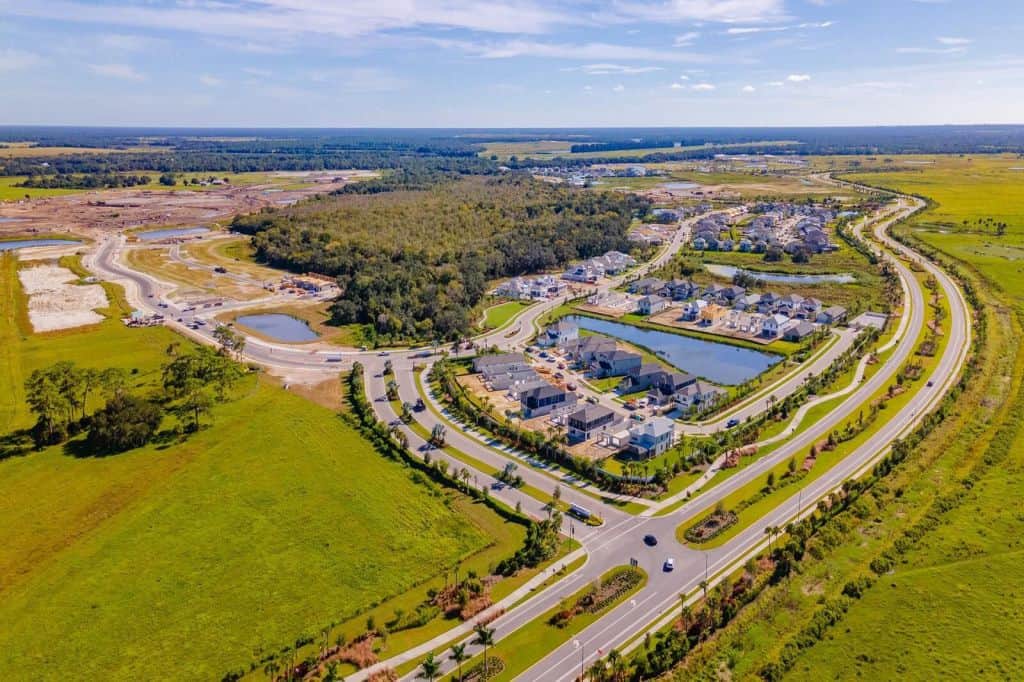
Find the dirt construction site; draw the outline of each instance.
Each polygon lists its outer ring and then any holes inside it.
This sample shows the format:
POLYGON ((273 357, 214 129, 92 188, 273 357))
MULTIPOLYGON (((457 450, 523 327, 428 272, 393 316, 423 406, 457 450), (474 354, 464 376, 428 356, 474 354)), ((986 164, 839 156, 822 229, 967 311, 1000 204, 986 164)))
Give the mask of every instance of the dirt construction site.
POLYGON ((228 220, 238 213, 247 213, 271 206, 286 206, 313 194, 329 192, 352 181, 365 178, 368 171, 333 171, 313 173, 260 175, 256 184, 225 184, 191 188, 140 188, 96 190, 43 198, 28 199, 0 204, 0 234, 51 233, 73 233, 93 238, 102 232, 150 226, 195 225, 228 220))

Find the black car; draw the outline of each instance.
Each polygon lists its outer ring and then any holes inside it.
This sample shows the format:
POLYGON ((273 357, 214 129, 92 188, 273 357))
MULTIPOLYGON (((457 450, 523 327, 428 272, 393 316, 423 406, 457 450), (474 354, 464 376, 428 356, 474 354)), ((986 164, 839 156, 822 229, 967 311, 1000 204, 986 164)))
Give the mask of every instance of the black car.
POLYGON ((656 546, 658 543, 658 539, 653 535, 649 534, 644 536, 643 541, 648 546, 656 546))

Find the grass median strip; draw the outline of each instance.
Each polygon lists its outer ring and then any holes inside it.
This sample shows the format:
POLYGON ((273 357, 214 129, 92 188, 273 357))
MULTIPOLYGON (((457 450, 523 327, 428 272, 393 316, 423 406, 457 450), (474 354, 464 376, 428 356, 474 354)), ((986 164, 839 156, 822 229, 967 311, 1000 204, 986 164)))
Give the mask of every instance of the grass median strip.
MULTIPOLYGON (((641 569, 624 566, 615 568, 604 574, 596 584, 589 585, 563 600, 559 604, 489 648, 486 657, 500 660, 503 665, 500 672, 488 678, 497 682, 513 679, 539 661, 553 649, 572 638, 643 587, 647 581, 647 574, 641 569)), ((481 654, 463 665, 468 678, 472 669, 484 661, 481 654)), ((443 678, 449 681, 458 680, 458 676, 453 674, 443 678)))

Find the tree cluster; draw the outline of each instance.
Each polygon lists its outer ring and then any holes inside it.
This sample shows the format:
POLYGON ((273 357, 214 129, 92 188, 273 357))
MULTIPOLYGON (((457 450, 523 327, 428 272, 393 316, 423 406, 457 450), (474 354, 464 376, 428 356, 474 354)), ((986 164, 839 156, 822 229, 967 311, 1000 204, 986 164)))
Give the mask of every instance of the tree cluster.
POLYGON ((24 181, 16 185, 17 187, 51 189, 103 189, 142 186, 148 185, 151 181, 149 175, 121 174, 106 172, 80 174, 79 175, 61 173, 49 174, 32 174, 24 181))
POLYGON ((36 421, 30 432, 36 447, 59 444, 80 433, 88 431, 85 443, 90 452, 100 454, 119 452, 146 445, 157 433, 166 413, 176 414, 192 430, 199 429, 201 416, 207 414, 214 402, 226 400, 228 391, 242 374, 242 368, 225 354, 206 348, 199 348, 193 352, 176 356, 163 367, 162 391, 144 397, 128 392, 128 372, 118 366, 101 370, 80 367, 69 361, 62 361, 46 368, 35 370, 25 382, 26 402, 36 421), (89 408, 98 393, 105 399, 104 405, 90 414, 89 408))
POLYGON ((366 324, 379 343, 412 339, 456 339, 470 331, 473 309, 481 302, 490 279, 558 268, 573 260, 596 256, 613 249, 625 251, 631 247, 625 236, 635 211, 646 211, 646 202, 635 197, 577 190, 550 185, 524 175, 451 179, 430 183, 428 189, 399 188, 395 183, 409 182, 423 187, 423 176, 402 172, 396 180, 383 180, 373 194, 344 194, 313 199, 286 209, 272 209, 233 220, 233 229, 252 235, 257 257, 271 265, 301 272, 310 271, 337 277, 342 293, 330 310, 335 324, 366 324))

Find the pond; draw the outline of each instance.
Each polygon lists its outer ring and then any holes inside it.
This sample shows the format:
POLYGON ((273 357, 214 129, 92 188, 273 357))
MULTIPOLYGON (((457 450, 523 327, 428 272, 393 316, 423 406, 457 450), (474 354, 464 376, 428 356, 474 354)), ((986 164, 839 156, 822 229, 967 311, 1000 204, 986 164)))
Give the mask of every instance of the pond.
POLYGON ((311 329, 305 321, 286 314, 275 314, 257 314, 240 316, 236 319, 236 323, 250 328, 274 340, 289 343, 312 341, 318 339, 318 334, 311 329))
POLYGON ((824 274, 795 274, 771 273, 743 270, 734 266, 715 264, 704 264, 705 269, 712 274, 717 276, 731 279, 736 273, 741 271, 767 283, 804 284, 834 283, 847 284, 855 282, 855 277, 848 273, 824 274))
POLYGON ((137 233, 138 238, 145 241, 184 236, 191 236, 205 233, 210 231, 209 228, 199 226, 187 228, 174 228, 148 231, 137 233))
POLYGON ((700 187, 699 183, 689 182, 669 182, 661 185, 660 187, 669 190, 690 190, 700 187))
POLYGON ((46 239, 27 239, 25 240, 0 241, 0 252, 24 248, 69 245, 80 244, 83 242, 76 240, 46 239))
POLYGON ((725 385, 734 385, 742 383, 755 377, 782 360, 781 356, 755 350, 695 338, 672 333, 636 327, 622 323, 581 316, 571 316, 566 319, 577 324, 580 328, 614 337, 649 349, 667 362, 683 371, 702 377, 712 382, 725 385))

